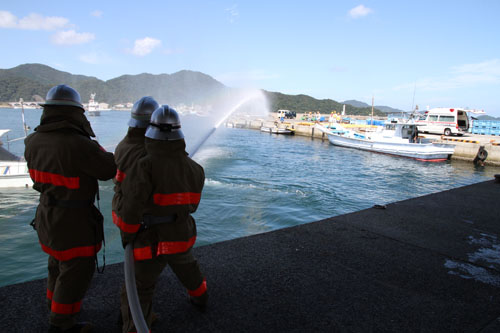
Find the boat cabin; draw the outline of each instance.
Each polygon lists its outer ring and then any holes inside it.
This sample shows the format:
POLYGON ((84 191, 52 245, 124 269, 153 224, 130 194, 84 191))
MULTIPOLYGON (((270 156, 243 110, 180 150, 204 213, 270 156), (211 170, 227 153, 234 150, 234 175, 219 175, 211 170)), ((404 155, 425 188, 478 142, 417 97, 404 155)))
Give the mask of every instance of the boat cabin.
POLYGON ((402 139, 407 140, 411 143, 416 142, 418 135, 418 129, 416 124, 400 123, 388 123, 384 125, 382 133, 383 137, 390 138, 398 138, 402 139))

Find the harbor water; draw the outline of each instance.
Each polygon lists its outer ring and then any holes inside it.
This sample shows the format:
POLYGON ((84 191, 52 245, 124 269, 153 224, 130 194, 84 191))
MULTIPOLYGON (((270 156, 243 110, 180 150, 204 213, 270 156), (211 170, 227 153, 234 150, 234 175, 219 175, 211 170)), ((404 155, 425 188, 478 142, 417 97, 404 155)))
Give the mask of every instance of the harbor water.
MULTIPOLYGON (((376 204, 385 204, 491 179, 500 169, 493 167, 477 167, 472 164, 458 161, 449 161, 442 163, 429 163, 333 146, 326 141, 304 137, 279 136, 248 129, 225 128, 220 126, 193 158, 205 168, 206 179, 201 201, 197 212, 193 215, 197 222, 198 234, 196 246, 208 244, 306 223, 371 207, 376 204)), ((0 272, 0 286, 46 277, 47 255, 41 251, 35 231, 29 225, 34 215, 38 201, 38 193, 31 188, 0 189, 0 261, 2 265, 0 272)), ((130 112, 110 111, 89 119, 101 145, 111 152, 126 133, 130 112)), ((100 208, 105 218, 106 264, 123 261, 123 251, 118 230, 111 220, 112 181, 100 182, 100 208)), ((24 136, 19 109, 0 109, 1 122, 0 129, 11 129, 9 140, 24 136)), ((198 140, 197 134, 207 130, 206 118, 192 115, 183 119, 183 128, 189 148, 198 140)), ((42 110, 25 110, 26 121, 33 130, 38 124, 42 110)), ((4 147, 20 157, 25 149, 22 140, 11 142, 8 146, 4 135, 4 147)), ((98 263, 103 262, 101 250, 98 263)))

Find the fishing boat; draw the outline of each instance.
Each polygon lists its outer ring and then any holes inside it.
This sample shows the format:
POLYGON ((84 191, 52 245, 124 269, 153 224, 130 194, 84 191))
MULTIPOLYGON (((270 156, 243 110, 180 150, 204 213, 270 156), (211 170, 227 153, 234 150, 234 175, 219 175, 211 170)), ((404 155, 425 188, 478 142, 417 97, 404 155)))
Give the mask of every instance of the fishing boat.
MULTIPOLYGON (((101 108, 101 105, 97 102, 95 100, 96 93, 91 93, 89 102, 88 103, 87 108, 87 112, 88 116, 100 116, 102 110, 103 111, 110 111, 110 109, 105 108, 101 108)), ((108 104, 103 104, 106 105, 108 104)))
MULTIPOLYGON (((23 159, 11 153, 7 150, 2 147, 3 144, 0 140, 0 188, 17 187, 29 187, 33 185, 33 183, 31 179, 28 171, 27 162, 22 160, 23 159)), ((6 129, 2 129, 0 132, 0 138, 11 130, 6 129)))
POLYGON ((388 123, 374 132, 363 134, 338 127, 334 130, 329 129, 317 124, 317 128, 327 133, 330 143, 337 146, 352 148, 374 152, 406 157, 422 161, 437 162, 448 160, 454 152, 456 145, 450 144, 435 143, 425 138, 419 137, 416 124, 410 123, 388 123))
POLYGON ((294 134, 294 130, 287 127, 286 128, 275 126, 262 126, 260 130, 263 132, 264 132, 272 134, 277 134, 292 135, 294 134))

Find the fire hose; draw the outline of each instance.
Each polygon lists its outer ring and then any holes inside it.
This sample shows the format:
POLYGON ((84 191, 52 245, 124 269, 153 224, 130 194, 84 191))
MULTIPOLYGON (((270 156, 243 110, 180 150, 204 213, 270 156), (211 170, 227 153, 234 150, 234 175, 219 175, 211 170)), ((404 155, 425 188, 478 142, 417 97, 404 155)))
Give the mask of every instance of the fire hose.
MULTIPOLYGON (((149 331, 147 324, 142 311, 136 286, 135 271, 133 249, 132 243, 127 244, 125 249, 124 270, 125 284, 129 306, 133 321, 138 333, 148 333, 149 331)), ((215 131, 220 125, 232 112, 230 112, 221 119, 198 143, 192 150, 190 156, 193 157, 199 149, 215 131)))

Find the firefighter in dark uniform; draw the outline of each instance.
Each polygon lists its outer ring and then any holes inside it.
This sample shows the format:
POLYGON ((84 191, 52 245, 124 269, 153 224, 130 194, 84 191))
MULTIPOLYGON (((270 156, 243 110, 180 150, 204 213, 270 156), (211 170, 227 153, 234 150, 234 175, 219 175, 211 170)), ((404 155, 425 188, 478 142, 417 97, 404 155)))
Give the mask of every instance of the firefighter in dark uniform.
MULTIPOLYGON (((146 132, 145 144, 147 155, 134 165, 122 184, 123 195, 122 204, 119 209, 121 229, 123 246, 132 243, 135 262, 135 270, 136 284, 143 313, 150 329, 152 321, 152 300, 157 279, 167 263, 187 290, 191 302, 202 310, 205 306, 208 298, 206 281, 192 252, 192 248, 196 240, 196 228, 195 221, 191 214, 195 212, 199 204, 205 178, 203 168, 189 157, 185 150, 185 143, 179 117, 176 111, 166 105, 162 105, 152 114, 151 123, 146 132)), ((133 332, 135 329, 129 308, 126 292, 122 292, 121 309, 123 320, 123 332, 133 332)))
POLYGON ((113 154, 107 152, 95 141, 90 138, 96 136, 85 116, 79 93, 67 85, 58 85, 48 91, 39 126, 25 140, 25 155, 34 189, 40 192, 40 203, 32 223, 38 234, 39 242, 43 251, 49 254, 48 267, 47 300, 50 308, 49 325, 49 332, 86 332, 92 329, 91 323, 76 323, 76 315, 79 313, 83 298, 90 284, 96 265, 97 254, 101 247, 103 239, 103 217, 94 204, 94 199, 98 190, 98 180, 109 180, 117 173, 113 154))
MULTIPOLYGON (((131 166, 146 154, 144 143, 144 138, 146 129, 149 125, 151 114, 160 106, 151 96, 145 96, 134 103, 131 112, 131 117, 128 123, 129 128, 127 134, 124 138, 117 146, 114 153, 117 171, 114 181, 115 185, 114 190, 114 195, 112 205, 112 212, 113 222, 121 229, 126 226, 120 223, 120 218, 117 214, 122 195, 121 184, 125 178, 131 166)), ((121 230, 122 233, 128 230, 121 230)))

